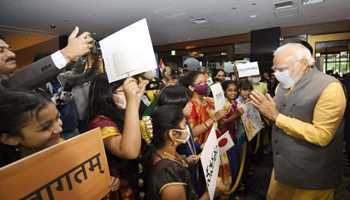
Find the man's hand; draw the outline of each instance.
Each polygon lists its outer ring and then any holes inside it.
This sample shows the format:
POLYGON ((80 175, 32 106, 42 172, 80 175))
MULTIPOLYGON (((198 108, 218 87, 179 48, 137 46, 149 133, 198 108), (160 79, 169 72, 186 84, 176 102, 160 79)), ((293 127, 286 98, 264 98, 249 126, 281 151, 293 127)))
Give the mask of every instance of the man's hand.
POLYGON ((279 112, 276 106, 276 104, 272 97, 268 94, 265 96, 262 94, 256 91, 252 91, 249 97, 250 97, 252 104, 259 110, 261 114, 268 118, 270 120, 274 122, 279 114, 279 112))
POLYGON ((90 35, 92 35, 88 32, 81 33, 78 37, 79 32, 79 28, 75 26, 75 28, 70 35, 68 39, 68 43, 66 47, 61 50, 61 52, 67 60, 69 62, 75 61, 75 60, 84 55, 90 52, 90 50, 93 46, 93 44, 92 44, 94 40, 90 35))

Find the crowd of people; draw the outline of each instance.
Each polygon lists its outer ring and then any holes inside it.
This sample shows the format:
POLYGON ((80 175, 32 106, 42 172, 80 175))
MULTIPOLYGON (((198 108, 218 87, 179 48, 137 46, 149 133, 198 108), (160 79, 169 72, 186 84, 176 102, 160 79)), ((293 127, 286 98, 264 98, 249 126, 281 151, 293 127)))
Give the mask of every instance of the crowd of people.
MULTIPOLYGON (((292 43, 281 46, 274 54, 273 67, 274 73, 265 73, 247 78, 231 77, 221 69, 214 72, 212 78, 222 86, 226 99, 225 107, 215 112, 214 101, 211 95, 208 79, 211 75, 205 70, 188 71, 185 67, 183 76, 173 73, 171 67, 166 67, 158 78, 147 79, 140 75, 109 83, 106 74, 100 69, 101 62, 93 62, 90 69, 84 69, 86 62, 79 58, 89 53, 93 47, 93 40, 88 32, 80 34, 77 27, 70 36, 66 47, 34 63, 28 67, 49 66, 51 79, 39 86, 30 90, 15 88, 9 88, 6 83, 17 71, 15 56, 6 42, 0 38, 0 66, 1 80, 0 105, 0 166, 6 165, 34 153, 95 128, 100 128, 107 157, 113 184, 108 199, 210 199, 200 160, 200 154, 213 126, 218 125, 215 131, 218 138, 228 131, 235 145, 225 153, 220 155, 220 166, 216 189, 216 198, 223 199, 232 197, 232 189, 237 181, 244 148, 249 145, 246 139, 242 142, 237 136, 238 131, 244 131, 240 120, 244 110, 241 105, 247 102, 252 103, 264 119, 266 128, 259 134, 271 140, 261 146, 267 148, 272 145, 272 152, 274 163, 267 199, 333 199, 335 189, 341 180, 342 145, 344 133, 340 127, 346 107, 346 98, 341 83, 317 70, 310 51, 300 44, 292 43), (149 140, 143 137, 144 132, 151 132, 149 140)), ((244 187, 244 175, 241 181, 240 187, 244 187)), ((244 170, 248 173, 250 165, 246 165, 244 170)), ((254 153, 251 149, 248 157, 254 153)))

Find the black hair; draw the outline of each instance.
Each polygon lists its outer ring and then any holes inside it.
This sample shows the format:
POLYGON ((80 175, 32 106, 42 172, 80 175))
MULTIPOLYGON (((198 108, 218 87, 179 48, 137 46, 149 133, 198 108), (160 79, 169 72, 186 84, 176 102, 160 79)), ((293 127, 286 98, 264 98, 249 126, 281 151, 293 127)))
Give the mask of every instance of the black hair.
POLYGON ((242 90, 253 90, 253 87, 250 81, 246 79, 242 79, 240 82, 239 89, 242 90))
POLYGON ((217 69, 215 72, 215 76, 217 76, 217 75, 220 71, 224 72, 225 76, 226 75, 226 71, 225 73, 224 69, 217 69))
POLYGON ((158 149, 162 148, 166 143, 167 139, 166 133, 167 134, 169 130, 173 129, 177 129, 179 124, 184 117, 182 110, 179 106, 175 105, 162 105, 164 106, 157 107, 153 113, 151 117, 152 117, 153 133, 152 145, 157 149, 158 149))
POLYGON ((226 90, 229 86, 230 85, 235 85, 238 90, 238 85, 235 81, 231 80, 226 80, 224 81, 223 81, 221 85, 222 85, 223 91, 226 92, 226 90))
POLYGON ((181 106, 179 107, 184 108, 188 101, 190 101, 192 97, 192 92, 187 88, 183 86, 177 85, 173 86, 170 86, 166 87, 162 90, 161 91, 159 95, 157 105, 160 106, 171 104, 181 106))
MULTIPOLYGON (((168 105, 164 105, 156 108, 152 115, 151 114, 153 129, 153 136, 151 144, 147 145, 142 153, 144 172, 152 171, 153 167, 153 156, 156 155, 156 151, 160 149, 165 146, 169 138, 167 134, 171 129, 179 129, 179 124, 184 117, 182 110, 179 106, 170 104, 168 105)), ((149 173, 144 173, 144 177, 146 185, 145 188, 149 187, 148 186, 149 180, 149 173)))
POLYGON ((184 75, 186 76, 181 77, 179 80, 179 85, 181 85, 187 88, 190 86, 192 86, 197 78, 198 78, 199 75, 203 75, 204 73, 200 71, 189 71, 189 72, 184 75))
POLYGON ((113 100, 113 91, 122 85, 125 79, 109 84, 107 77, 103 74, 96 77, 92 82, 90 87, 89 107, 90 111, 89 112, 89 121, 98 115, 102 115, 110 118, 114 122, 115 122, 120 130, 123 130, 124 122, 124 115, 125 111, 121 109, 116 106, 113 100))
MULTIPOLYGON (((13 136, 20 135, 22 128, 26 126, 29 120, 34 116, 36 117, 39 112, 50 103, 50 100, 36 93, 30 91, 20 90, 5 90, 0 92, 0 135, 5 133, 13 136)), ((19 152, 16 151, 15 147, 3 144, 0 144, 0 166, 2 166, 12 162, 20 158, 19 152)))
POLYGON ((218 69, 214 71, 212 78, 213 80, 218 81, 218 78, 216 77, 219 72, 223 72, 224 74, 224 76, 226 76, 226 72, 222 69, 218 69))

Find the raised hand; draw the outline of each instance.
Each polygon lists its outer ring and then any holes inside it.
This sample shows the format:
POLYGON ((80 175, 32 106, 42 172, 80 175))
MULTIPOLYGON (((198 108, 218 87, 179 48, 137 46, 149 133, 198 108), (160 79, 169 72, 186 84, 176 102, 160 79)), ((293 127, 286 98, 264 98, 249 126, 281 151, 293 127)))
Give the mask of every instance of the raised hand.
POLYGON ((254 91, 252 91, 249 97, 250 97, 252 104, 259 110, 261 114, 268 118, 270 120, 274 122, 276 119, 279 113, 275 102, 273 98, 268 94, 265 96, 262 94, 258 92, 254 91))
POLYGON ((80 57, 90 52, 90 50, 93 46, 93 42, 94 40, 89 32, 85 32, 81 34, 78 37, 79 32, 79 28, 75 26, 75 28, 72 32, 68 38, 68 43, 66 47, 61 50, 62 53, 67 60, 69 62, 74 61, 80 57))

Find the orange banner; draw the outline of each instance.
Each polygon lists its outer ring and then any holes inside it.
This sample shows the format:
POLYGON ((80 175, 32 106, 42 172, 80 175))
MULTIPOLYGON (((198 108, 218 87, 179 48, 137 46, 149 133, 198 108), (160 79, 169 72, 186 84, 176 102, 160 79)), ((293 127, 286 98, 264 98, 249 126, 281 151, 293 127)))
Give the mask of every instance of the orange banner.
POLYGON ((110 174, 103 143, 101 136, 100 129, 95 129, 81 135, 27 157, 4 167, 0 169, 0 200, 15 200, 19 199, 28 200, 96 200, 101 199, 108 194, 109 190, 110 174))

